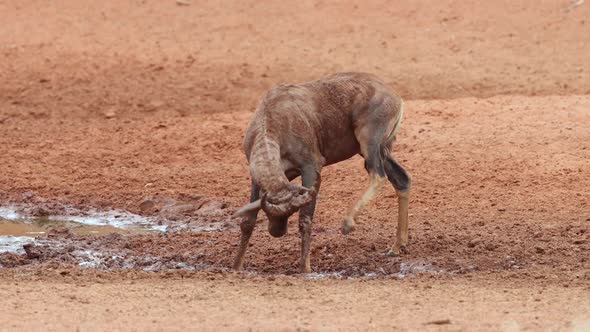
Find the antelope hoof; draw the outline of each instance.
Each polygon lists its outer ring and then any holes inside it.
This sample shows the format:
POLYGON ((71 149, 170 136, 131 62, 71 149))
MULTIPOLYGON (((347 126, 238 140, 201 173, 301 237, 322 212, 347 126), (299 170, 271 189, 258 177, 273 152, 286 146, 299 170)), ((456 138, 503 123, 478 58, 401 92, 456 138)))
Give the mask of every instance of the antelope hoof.
POLYGON ((241 271, 243 269, 244 261, 244 255, 238 255, 234 260, 233 266, 233 270, 237 271, 241 271))
POLYGON ((353 219, 347 217, 347 218, 344 219, 341 230, 342 234, 346 235, 347 234, 348 234, 354 230, 354 223, 353 219))
POLYGON ((234 263, 233 268, 233 270, 237 271, 241 271, 243 267, 243 263, 234 263))
POLYGON ((401 246, 398 248, 393 248, 385 255, 392 257, 400 256, 402 254, 408 254, 409 252, 406 246, 401 246))

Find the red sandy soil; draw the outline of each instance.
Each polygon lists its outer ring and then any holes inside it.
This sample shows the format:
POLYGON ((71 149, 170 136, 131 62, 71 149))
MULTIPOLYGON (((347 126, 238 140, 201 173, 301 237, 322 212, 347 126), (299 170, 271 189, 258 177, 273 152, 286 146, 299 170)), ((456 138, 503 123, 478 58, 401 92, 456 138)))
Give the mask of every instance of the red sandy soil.
POLYGON ((567 11, 568 1, 416 1, 401 3, 371 1, 356 5, 351 1, 305 1, 289 4, 251 2, 231 3, 192 1, 183 6, 174 1, 95 2, 0 1, 0 202, 34 204, 48 211, 69 205, 82 209, 123 209, 142 214, 162 213, 141 207, 142 202, 172 200, 184 204, 172 218, 224 224, 219 232, 180 232, 161 235, 99 236, 52 233, 48 240, 62 242, 67 249, 38 248, 30 255, 0 254, 2 288, 0 324, 18 329, 122 329, 135 324, 137 329, 230 328, 241 330, 373 328, 468 330, 522 328, 560 330, 583 328, 590 318, 590 194, 590 68, 590 5, 586 3, 567 11), (239 234, 228 215, 248 199, 249 177, 241 146, 244 130, 262 93, 275 84, 313 79, 335 71, 374 71, 406 99, 406 115, 392 154, 413 174, 409 254, 394 259, 383 255, 393 239, 396 202, 393 188, 383 187, 379 198, 367 206, 354 233, 344 237, 338 231, 342 216, 367 183, 360 157, 325 168, 313 233, 311 267, 318 272, 362 277, 358 280, 314 279, 281 276, 297 272, 299 241, 294 223, 285 238, 273 239, 266 233, 262 215, 246 259, 246 270, 260 275, 227 275, 239 234), (124 259, 104 262, 99 277, 76 267, 71 250, 93 250, 121 254, 124 259), (190 281, 167 277, 165 270, 186 267, 206 272, 186 272, 190 281), (160 272, 140 272, 141 279, 132 285, 129 274, 155 264, 160 272), (394 278, 403 266, 419 266, 401 281, 394 278), (448 318, 451 324, 422 324, 448 318), (47 304, 34 301, 45 293, 47 304), (366 274, 377 276, 377 280, 364 280, 366 274), (25 314, 32 320, 17 320, 25 314))
POLYGON ((46 279, 23 280, 21 275, 0 285, 0 324, 7 330, 100 330, 117 331, 140 330, 257 331, 338 331, 347 330, 450 331, 589 331, 590 289, 577 287, 565 288, 559 285, 544 285, 530 281, 516 282, 508 280, 494 281, 486 276, 479 276, 469 280, 451 278, 447 279, 377 280, 366 282, 355 280, 303 280, 299 278, 277 276, 270 278, 217 275, 209 273, 185 277, 160 273, 157 278, 145 278, 137 275, 89 277, 56 275, 46 279))

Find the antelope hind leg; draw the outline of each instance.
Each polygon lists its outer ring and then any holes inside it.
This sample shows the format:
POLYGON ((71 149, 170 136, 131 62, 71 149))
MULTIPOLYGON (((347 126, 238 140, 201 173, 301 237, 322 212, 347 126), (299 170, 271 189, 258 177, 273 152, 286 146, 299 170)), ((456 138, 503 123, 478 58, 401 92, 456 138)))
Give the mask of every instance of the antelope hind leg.
POLYGON ((387 177, 396 190, 398 197, 398 222, 395 242, 388 253, 388 255, 394 256, 399 255, 402 253, 407 253, 408 237, 408 222, 409 200, 409 195, 411 183, 411 179, 409 175, 402 166, 397 163, 389 154, 384 159, 384 166, 387 177))
POLYGON ((355 219, 358 214, 364 205, 365 205, 374 197, 378 190, 384 178, 379 176, 376 172, 371 172, 369 175, 369 183, 368 187, 364 193, 352 207, 344 219, 341 230, 343 234, 348 234, 354 229, 355 219))

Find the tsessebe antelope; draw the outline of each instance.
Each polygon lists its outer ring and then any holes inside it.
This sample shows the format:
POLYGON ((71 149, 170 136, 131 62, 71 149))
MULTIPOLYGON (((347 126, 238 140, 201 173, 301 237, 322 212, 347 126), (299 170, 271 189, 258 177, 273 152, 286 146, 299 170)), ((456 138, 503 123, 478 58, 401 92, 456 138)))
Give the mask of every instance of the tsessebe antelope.
POLYGON ((268 230, 273 237, 280 237, 286 233, 289 216, 299 209, 299 229, 302 241, 301 248, 301 271, 307 273, 311 271, 309 258, 312 221, 321 179, 320 175, 322 167, 348 159, 358 153, 363 157, 370 181, 367 189, 349 211, 343 222, 342 231, 345 235, 353 229, 355 217, 361 209, 374 195, 385 177, 389 180, 398 194, 398 221, 396 239, 388 254, 395 255, 405 251, 408 240, 408 204, 410 184, 410 175, 391 157, 390 150, 403 116, 403 103, 401 98, 395 94, 376 76, 364 73, 339 73, 322 79, 301 84, 282 84, 268 91, 260 103, 247 129, 243 146, 248 160, 252 181, 250 203, 238 210, 233 216, 242 216, 240 245, 234 264, 235 269, 241 269, 248 243, 255 226, 258 211, 262 209, 269 219, 268 230), (302 177, 302 186, 289 182, 298 176, 302 177))

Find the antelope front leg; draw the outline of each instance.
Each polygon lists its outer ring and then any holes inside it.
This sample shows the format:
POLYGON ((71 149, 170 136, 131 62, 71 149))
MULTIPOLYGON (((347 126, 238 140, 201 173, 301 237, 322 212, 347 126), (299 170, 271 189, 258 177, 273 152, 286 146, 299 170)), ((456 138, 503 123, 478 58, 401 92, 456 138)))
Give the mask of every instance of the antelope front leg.
POLYGON ((300 269, 302 273, 311 273, 310 258, 311 232, 312 218, 308 215, 299 218, 299 228, 302 242, 301 246, 300 269))
POLYGON ((240 225, 241 231, 240 239, 240 243, 238 251, 234 261, 233 268, 238 271, 242 269, 243 267, 244 258, 246 251, 248 247, 249 241, 255 227, 256 221, 256 216, 248 216, 246 220, 242 221, 240 225))
MULTIPOLYGON (((241 270, 243 267, 244 258, 249 242, 250 238, 255 227, 258 212, 259 208, 254 209, 244 213, 245 218, 240 225, 241 231, 239 248, 234 261, 233 268, 236 270, 241 270)), ((260 190, 257 184, 252 181, 251 188, 251 195, 250 199, 251 203, 259 200, 260 190)))
POLYGON ((316 198, 321 184, 320 171, 313 169, 312 170, 304 171, 302 175, 302 185, 308 188, 315 188, 315 195, 312 201, 300 209, 299 214, 299 228, 301 239, 301 254, 300 269, 302 273, 311 273, 310 258, 311 234, 311 229, 316 202, 316 198))

